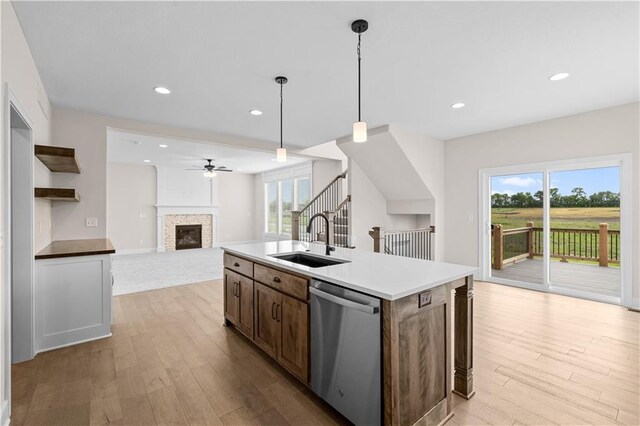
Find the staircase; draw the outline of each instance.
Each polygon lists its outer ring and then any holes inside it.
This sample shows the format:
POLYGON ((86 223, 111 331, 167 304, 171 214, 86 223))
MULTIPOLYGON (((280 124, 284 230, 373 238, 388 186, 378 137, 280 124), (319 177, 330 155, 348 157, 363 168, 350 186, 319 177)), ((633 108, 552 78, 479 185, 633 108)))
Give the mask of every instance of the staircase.
POLYGON ((318 194, 303 209, 296 211, 291 211, 292 215, 292 239, 302 241, 310 242, 320 240, 324 242, 328 231, 330 244, 341 247, 349 247, 349 212, 351 200, 351 195, 342 198, 342 184, 348 173, 348 169, 341 174, 337 176, 318 194), (306 231, 311 217, 318 213, 323 213, 329 218, 329 230, 326 229, 325 221, 317 219, 312 223, 310 232, 306 231))

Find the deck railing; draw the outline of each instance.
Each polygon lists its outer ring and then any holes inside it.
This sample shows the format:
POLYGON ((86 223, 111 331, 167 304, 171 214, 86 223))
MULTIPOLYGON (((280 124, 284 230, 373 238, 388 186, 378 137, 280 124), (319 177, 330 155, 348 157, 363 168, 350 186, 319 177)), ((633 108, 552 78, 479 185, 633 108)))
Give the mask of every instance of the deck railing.
MULTIPOLYGON (((600 266, 606 267, 611 263, 620 263, 620 230, 608 230, 608 223, 601 223, 597 229, 550 228, 550 257, 559 258, 565 262, 569 259, 598 261, 600 266)), ((527 226, 519 228, 503 229, 501 224, 492 225, 493 251, 493 257, 492 268, 500 270, 505 266, 527 258, 531 259, 535 256, 542 256, 544 243, 543 228, 534 226, 533 222, 528 222, 527 226)))
POLYGON ((373 227, 369 234, 373 239, 374 252, 382 252, 388 254, 428 260, 432 260, 432 237, 435 232, 435 226, 425 228, 408 230, 387 230, 383 227, 373 227))

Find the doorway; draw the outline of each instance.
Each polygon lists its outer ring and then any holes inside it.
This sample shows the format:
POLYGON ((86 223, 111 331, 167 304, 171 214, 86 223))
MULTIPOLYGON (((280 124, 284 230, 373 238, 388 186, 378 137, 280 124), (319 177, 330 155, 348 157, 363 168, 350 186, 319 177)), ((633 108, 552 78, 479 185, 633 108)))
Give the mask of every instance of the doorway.
POLYGON ((33 171, 34 145, 33 126, 25 111, 10 90, 5 86, 7 96, 5 113, 4 180, 3 194, 5 239, 4 280, 8 302, 6 319, 11 331, 7 348, 6 356, 13 364, 34 358, 35 353, 34 338, 34 322, 35 312, 34 289, 34 183, 33 171))
POLYGON ((630 253, 628 197, 630 184, 628 168, 630 156, 621 155, 598 158, 517 166, 481 170, 481 217, 486 225, 481 234, 481 277, 489 281, 607 302, 621 304, 630 301, 630 268, 626 261, 630 253))

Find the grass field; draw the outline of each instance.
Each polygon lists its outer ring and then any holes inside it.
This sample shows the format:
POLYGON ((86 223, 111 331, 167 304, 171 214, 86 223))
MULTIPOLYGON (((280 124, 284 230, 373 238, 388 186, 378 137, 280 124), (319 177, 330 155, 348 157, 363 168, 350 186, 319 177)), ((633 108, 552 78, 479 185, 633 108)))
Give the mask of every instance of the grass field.
MULTIPOLYGON (((596 207, 592 208, 550 208, 551 228, 598 229, 600 223, 608 223, 611 230, 620 230, 620 209, 617 207, 596 207)), ((502 224, 504 230, 505 229, 524 227, 528 221, 534 221, 534 226, 541 227, 543 223, 543 208, 492 208, 492 224, 502 224)))

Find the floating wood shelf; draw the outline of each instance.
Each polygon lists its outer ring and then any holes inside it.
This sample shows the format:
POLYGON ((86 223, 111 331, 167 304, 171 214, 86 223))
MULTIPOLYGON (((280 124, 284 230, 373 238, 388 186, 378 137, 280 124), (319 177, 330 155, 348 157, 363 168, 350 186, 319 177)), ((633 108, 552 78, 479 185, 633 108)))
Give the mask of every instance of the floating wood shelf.
POLYGON ((59 201, 78 202, 80 201, 80 197, 76 190, 71 188, 35 188, 35 197, 38 198, 47 199, 53 201, 59 201))
POLYGON ((79 174, 80 170, 75 157, 75 149, 69 148, 49 146, 39 145, 35 145, 35 155, 51 172, 72 173, 79 174))

